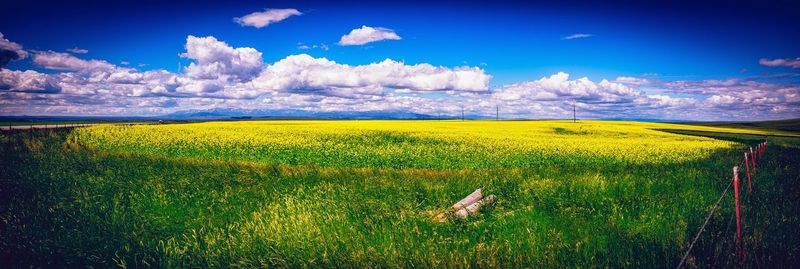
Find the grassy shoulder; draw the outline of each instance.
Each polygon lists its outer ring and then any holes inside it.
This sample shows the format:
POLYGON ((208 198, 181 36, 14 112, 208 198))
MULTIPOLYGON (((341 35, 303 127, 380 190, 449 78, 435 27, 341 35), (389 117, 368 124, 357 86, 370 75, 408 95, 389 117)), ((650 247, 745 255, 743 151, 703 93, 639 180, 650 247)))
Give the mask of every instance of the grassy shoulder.
POLYGON ((777 135, 793 135, 795 136, 800 135, 800 119, 786 119, 784 120, 765 121, 747 122, 716 122, 694 123, 689 123, 687 124, 706 126, 731 128, 744 129, 754 129, 770 131, 777 135))
POLYGON ((28 126, 35 125, 33 126, 46 125, 60 125, 83 124, 96 124, 101 122, 91 121, 4 121, 0 121, 0 127, 5 126, 28 126))

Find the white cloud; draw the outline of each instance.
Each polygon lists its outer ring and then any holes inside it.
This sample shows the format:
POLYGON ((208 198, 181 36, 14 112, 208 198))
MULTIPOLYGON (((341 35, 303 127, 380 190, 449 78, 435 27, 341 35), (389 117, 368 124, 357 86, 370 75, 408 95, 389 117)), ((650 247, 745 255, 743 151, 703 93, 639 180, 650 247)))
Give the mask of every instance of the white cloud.
POLYGON ((512 112, 517 112, 521 115, 536 115, 537 117, 558 116, 558 110, 568 112, 570 100, 576 100, 580 111, 587 117, 608 118, 649 118, 703 120, 748 120, 769 119, 793 117, 800 112, 800 87, 735 79, 688 81, 667 81, 640 78, 620 77, 612 81, 602 80, 598 83, 585 79, 569 80, 567 73, 559 73, 539 80, 507 85, 493 92, 493 99, 512 112), (647 91, 656 91, 656 94, 648 94, 647 91))
POLYGON ((791 104, 800 104, 800 89, 796 88, 782 88, 775 91, 778 93, 784 95, 785 101, 791 104))
POLYGON ((307 44, 300 42, 302 43, 298 43, 298 47, 296 48, 303 50, 317 49, 317 48, 327 51, 329 50, 329 46, 326 44, 318 44, 320 45, 314 44, 310 44, 312 45, 307 44))
POLYGON ((343 35, 338 43, 340 45, 346 46, 351 45, 361 45, 373 42, 384 40, 401 40, 401 37, 392 30, 387 28, 377 27, 370 27, 365 25, 360 28, 353 29, 349 34, 343 35))
POLYGON ((67 49, 67 51, 76 54, 85 54, 89 52, 87 49, 84 49, 75 47, 73 48, 67 49))
POLYGON ((11 41, 5 38, 3 34, 0 31, 0 68, 2 68, 11 61, 26 58, 28 54, 23 48, 20 44, 11 41))
POLYGON ((253 48, 244 47, 242 48, 233 48, 226 43, 218 40, 212 36, 206 37, 197 37, 189 35, 187 39, 185 47, 187 51, 180 56, 188 59, 196 60, 184 69, 188 76, 199 79, 229 79, 233 81, 247 81, 257 76, 264 66, 261 52, 253 48))
POLYGON ((624 77, 618 77, 613 81, 615 82, 624 84, 629 85, 647 85, 652 84, 656 82, 656 80, 638 77, 626 77, 622 76, 624 77))
POLYGON ((104 71, 109 71, 117 67, 116 66, 105 61, 99 60, 84 60, 67 53, 48 51, 45 52, 38 52, 34 54, 33 59, 34 63, 39 66, 44 68, 65 71, 75 71, 85 73, 90 73, 104 71))
POLYGON ((630 102, 635 98, 639 96, 639 92, 622 84, 603 80, 598 83, 592 81, 585 77, 574 80, 569 80, 569 74, 564 72, 560 72, 549 77, 545 77, 538 80, 512 84, 505 86, 493 93, 497 99, 509 101, 523 100, 536 101, 558 101, 577 100, 588 103, 609 103, 630 102))
POLYGON ((571 118, 573 102, 577 106, 579 118, 645 118, 711 120, 750 120, 795 117, 800 113, 800 87, 790 84, 765 83, 750 79, 691 80, 667 81, 655 78, 621 77, 611 80, 591 80, 587 78, 571 78, 567 72, 561 72, 538 79, 505 85, 490 89, 489 83, 492 77, 479 67, 451 67, 435 66, 427 63, 409 64, 388 59, 374 63, 359 65, 348 65, 304 54, 288 56, 271 64, 263 62, 261 52, 252 48, 237 48, 211 37, 188 36, 185 51, 181 56, 191 60, 191 64, 179 73, 162 70, 140 71, 131 67, 118 66, 96 59, 81 59, 67 53, 49 52, 35 52, 34 61, 37 65, 62 72, 42 73, 32 70, 0 70, 0 114, 28 114, 158 115, 184 110, 203 110, 221 108, 322 111, 393 111, 458 117, 463 107, 467 115, 494 115, 497 105, 503 118, 571 118))
POLYGON ((568 36, 562 37, 562 40, 570 40, 575 39, 586 38, 594 36, 593 34, 580 33, 576 33, 568 36))
POLYGON ((730 95, 714 95, 706 99, 706 104, 708 104, 714 106, 721 106, 726 107, 732 105, 736 103, 740 103, 741 101, 740 99, 730 95))
POLYGON ((259 12, 254 12, 244 16, 240 17, 234 18, 234 22, 235 22, 243 26, 251 26, 257 28, 262 28, 274 23, 284 20, 292 16, 302 15, 302 13, 295 9, 266 9, 265 11, 259 12))
POLYGON ((800 57, 798 57, 794 59, 789 58, 781 59, 772 59, 762 58, 759 60, 759 64, 766 66, 773 67, 781 67, 800 68, 800 57))
POLYGON ((700 103, 696 100, 691 98, 679 98, 673 97, 666 95, 656 94, 654 95, 648 95, 635 101, 637 104, 646 106, 650 108, 665 108, 669 109, 686 108, 692 108, 698 105, 700 103))
MULTIPOLYGON (((67 53, 49 52, 39 52, 34 57, 34 62, 41 67, 69 72, 50 75, 41 74, 56 81, 64 93, 88 95, 139 97, 219 98, 234 99, 254 99, 267 94, 282 92, 336 97, 350 99, 367 99, 383 96, 391 89, 412 89, 418 91, 486 91, 491 77, 479 68, 473 67, 446 68, 425 64, 408 65, 388 59, 378 63, 353 66, 338 63, 322 58, 314 58, 305 54, 289 56, 271 65, 263 63, 261 52, 251 48, 235 48, 213 37, 201 37, 187 36, 186 51, 180 55, 193 61, 180 75, 161 70, 142 72, 132 68, 116 66, 105 61, 80 59, 67 53)), ((28 89, 33 87, 22 87, 19 79, 6 79, 5 88, 28 89)))
POLYGON ((23 71, 0 69, 0 91, 25 92, 48 93, 55 93, 61 91, 58 81, 49 75, 30 70, 23 71))
MULTIPOLYGON (((779 84, 758 82, 753 80, 733 79, 691 81, 687 80, 672 81, 650 80, 644 85, 650 88, 657 89, 667 94, 693 96, 694 99, 689 98, 696 106, 691 110, 686 110, 687 113, 695 112, 695 117, 706 117, 713 120, 746 120, 763 119, 776 116, 774 107, 784 107, 779 112, 786 117, 795 117, 790 114, 800 112, 800 88, 794 86, 779 84)), ((682 104, 691 103, 682 100, 682 104)))
POLYGON ((447 90, 470 91, 484 91, 488 89, 488 83, 491 78, 484 70, 476 67, 466 67, 454 68, 438 67, 428 64, 408 65, 388 59, 378 63, 357 66, 353 66, 337 63, 324 58, 314 58, 305 54, 289 56, 267 67, 261 75, 252 81, 256 88, 289 91, 319 91, 364 88, 377 88, 410 89, 420 91, 442 91, 447 90))

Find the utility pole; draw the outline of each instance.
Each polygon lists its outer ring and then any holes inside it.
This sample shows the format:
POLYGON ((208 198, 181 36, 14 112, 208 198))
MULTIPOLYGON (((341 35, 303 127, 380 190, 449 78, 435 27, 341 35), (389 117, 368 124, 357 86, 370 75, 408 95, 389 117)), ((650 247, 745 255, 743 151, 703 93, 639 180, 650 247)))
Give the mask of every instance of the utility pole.
POLYGON ((573 122, 576 123, 576 103, 574 100, 573 105, 573 122))
POLYGON ((464 115, 464 109, 462 106, 461 111, 462 117, 461 118, 463 122, 465 118, 464 115))
POLYGON ((499 105, 496 105, 496 120, 500 121, 499 120, 499 105))

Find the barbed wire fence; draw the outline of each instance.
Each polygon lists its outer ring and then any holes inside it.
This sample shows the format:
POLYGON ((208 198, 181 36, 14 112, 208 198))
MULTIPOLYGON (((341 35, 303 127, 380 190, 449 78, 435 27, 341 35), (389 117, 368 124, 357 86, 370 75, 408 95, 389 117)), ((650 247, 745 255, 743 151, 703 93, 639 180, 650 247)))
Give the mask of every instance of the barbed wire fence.
MULTIPOLYGON (((714 215, 720 208, 721 203, 729 192, 732 186, 734 194, 734 214, 730 214, 724 232, 718 234, 719 236, 710 236, 711 240, 714 240, 721 236, 728 236, 730 228, 734 219, 736 220, 737 228, 735 243, 735 254, 738 264, 741 265, 745 263, 747 257, 743 237, 740 191, 744 186, 740 184, 739 173, 744 172, 746 176, 748 186, 749 194, 752 194, 752 183, 757 174, 758 160, 762 160, 767 150, 768 140, 755 145, 755 148, 751 147, 744 154, 744 159, 732 168, 733 172, 732 177, 728 177, 730 180, 716 201, 711 207, 708 214, 690 243, 676 268, 683 268, 688 262, 692 252, 706 230, 714 215), (746 168, 743 171, 738 168, 743 166, 746 168)), ((718 255, 725 255, 730 253, 726 251, 720 253, 716 251, 712 260, 715 264, 719 259, 718 255)), ((713 247, 716 243, 724 244, 728 241, 722 241, 716 240, 718 242, 709 242, 713 247)), ((725 246, 718 246, 724 250, 725 246)), ((748 195, 748 200, 752 196, 748 195)))

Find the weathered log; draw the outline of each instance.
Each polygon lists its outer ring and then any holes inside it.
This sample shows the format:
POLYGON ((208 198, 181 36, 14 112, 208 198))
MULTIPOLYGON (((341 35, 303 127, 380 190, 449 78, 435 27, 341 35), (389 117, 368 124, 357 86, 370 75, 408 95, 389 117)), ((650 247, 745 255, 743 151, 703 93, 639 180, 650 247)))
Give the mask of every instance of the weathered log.
POLYGON ((455 212, 457 212, 469 206, 482 199, 482 189, 478 189, 453 205, 452 207, 455 212))
POLYGON ((468 206, 457 211, 456 212, 455 214, 460 217, 465 218, 471 214, 473 214, 479 212, 479 211, 482 206, 491 204, 495 202, 496 200, 496 196, 492 195, 489 196, 474 203, 468 206))

